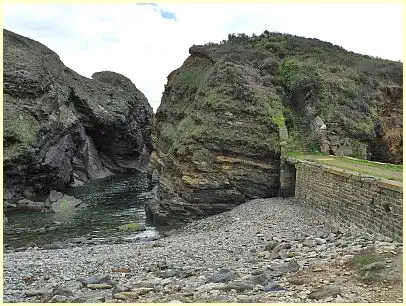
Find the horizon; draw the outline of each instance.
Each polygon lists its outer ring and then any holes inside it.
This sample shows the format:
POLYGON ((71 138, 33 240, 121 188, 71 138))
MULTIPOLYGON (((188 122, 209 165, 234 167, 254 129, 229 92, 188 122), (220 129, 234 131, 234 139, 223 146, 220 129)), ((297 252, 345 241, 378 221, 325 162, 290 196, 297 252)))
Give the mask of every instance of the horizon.
MULTIPOLYGON (((211 42, 218 43, 227 38, 228 34, 239 33, 259 35, 265 31, 290 35, 323 41, 339 46, 349 52, 402 63, 403 35, 403 28, 394 26, 402 24, 402 10, 397 10, 400 4, 350 4, 352 9, 346 21, 360 18, 357 11, 362 10, 365 24, 361 29, 354 29, 348 24, 344 31, 329 33, 334 22, 329 23, 326 14, 315 14, 320 18, 313 24, 301 24, 300 20, 296 20, 297 24, 310 27, 306 29, 299 29, 288 32, 290 24, 285 24, 283 20, 271 20, 275 23, 269 27, 268 17, 275 10, 283 11, 293 7, 298 8, 302 4, 269 4, 265 5, 251 4, 243 11, 241 5, 215 5, 216 11, 211 10, 212 5, 206 4, 198 6, 199 10, 193 4, 163 5, 147 3, 134 3, 130 4, 101 5, 87 4, 5 4, 5 29, 37 41, 46 46, 56 53, 67 67, 88 78, 95 72, 107 70, 117 72, 129 78, 146 97, 155 113, 160 103, 162 95, 169 73, 179 68, 189 55, 188 49, 193 45, 203 45, 211 42), (209 12, 214 25, 203 31, 197 22, 205 17, 209 12), (129 28, 128 24, 145 26, 145 32, 135 27, 130 27, 130 31, 135 30, 140 39, 133 41, 124 30, 129 28), (376 25, 374 15, 389 17, 388 23, 376 25), (324 32, 317 28, 318 23, 323 22, 323 17, 326 26, 324 32), (225 19, 221 17, 221 12, 230 10, 230 17, 225 19), (70 21, 74 18, 79 20, 71 27, 70 21), (364 33, 362 41, 356 36, 364 33), (161 50, 162 45, 165 53, 163 57, 161 50), (129 6, 133 10, 122 10, 129 6), (331 40, 323 37, 327 33, 331 40)), ((317 4, 319 5, 306 5, 305 9, 317 7, 325 13, 330 9, 330 13, 337 14, 338 7, 343 12, 348 5, 317 4)))

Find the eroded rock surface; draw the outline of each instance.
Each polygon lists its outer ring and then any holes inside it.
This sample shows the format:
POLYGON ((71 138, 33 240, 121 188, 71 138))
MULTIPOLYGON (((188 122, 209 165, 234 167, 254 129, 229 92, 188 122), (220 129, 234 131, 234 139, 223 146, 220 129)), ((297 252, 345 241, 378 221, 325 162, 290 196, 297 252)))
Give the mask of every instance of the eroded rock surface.
POLYGON ((52 189, 60 189, 68 184, 81 185, 92 179, 104 177, 114 173, 121 173, 136 170, 141 170, 147 165, 152 147, 150 133, 150 122, 153 112, 146 98, 129 79, 117 73, 107 71, 95 73, 92 79, 85 78, 64 65, 57 54, 38 42, 6 30, 3 31, 4 46, 4 179, 7 197, 18 197, 25 193, 35 194, 46 193, 52 189))
POLYGON ((230 35, 227 42, 190 47, 190 55, 180 68, 169 74, 162 101, 155 118, 155 153, 151 158, 153 166, 159 171, 159 186, 150 210, 159 223, 168 223, 171 219, 188 220, 194 217, 228 210, 245 201, 256 198, 272 197, 278 194, 281 145, 287 151, 319 151, 336 155, 348 155, 356 157, 394 163, 402 163, 402 64, 352 53, 327 42, 265 31, 261 36, 230 35))

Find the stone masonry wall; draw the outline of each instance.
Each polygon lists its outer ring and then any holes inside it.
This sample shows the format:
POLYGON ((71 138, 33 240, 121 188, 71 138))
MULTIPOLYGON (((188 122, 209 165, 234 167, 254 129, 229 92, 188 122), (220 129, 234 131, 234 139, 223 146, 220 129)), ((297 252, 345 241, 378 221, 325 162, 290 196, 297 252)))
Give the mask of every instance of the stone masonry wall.
POLYGON ((301 161, 293 159, 289 159, 288 161, 295 164, 296 170, 295 196, 300 204, 305 204, 330 216, 339 223, 349 226, 356 226, 370 233, 378 233, 397 240, 402 240, 402 208, 403 191, 401 183, 373 177, 361 175, 357 173, 325 165, 321 165, 306 161, 301 161))

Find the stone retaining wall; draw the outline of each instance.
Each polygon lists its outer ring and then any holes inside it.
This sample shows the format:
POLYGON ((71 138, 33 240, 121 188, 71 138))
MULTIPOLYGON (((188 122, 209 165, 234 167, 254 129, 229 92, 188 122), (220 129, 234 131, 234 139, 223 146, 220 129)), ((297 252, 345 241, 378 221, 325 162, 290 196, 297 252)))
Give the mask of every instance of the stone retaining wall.
POLYGON ((362 228, 371 233, 378 233, 397 240, 402 240, 402 204, 403 194, 402 183, 374 177, 361 175, 358 173, 312 162, 288 158, 287 162, 294 164, 296 169, 295 196, 300 204, 304 204, 328 214, 339 223, 349 226, 355 226, 362 228))

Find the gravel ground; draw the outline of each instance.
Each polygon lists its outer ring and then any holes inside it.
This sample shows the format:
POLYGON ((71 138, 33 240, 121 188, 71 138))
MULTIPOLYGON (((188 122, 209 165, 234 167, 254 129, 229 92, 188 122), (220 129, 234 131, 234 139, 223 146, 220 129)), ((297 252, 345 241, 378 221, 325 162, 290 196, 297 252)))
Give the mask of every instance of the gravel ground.
POLYGON ((348 264, 354 257, 372 251, 379 254, 384 260, 366 269, 367 274, 371 271, 399 270, 399 261, 393 258, 402 254, 402 245, 387 238, 369 235, 359 230, 341 228, 330 220, 309 209, 296 204, 294 199, 271 198, 254 200, 241 205, 231 211, 193 222, 163 238, 154 241, 124 244, 85 246, 54 250, 29 250, 21 252, 5 253, 4 258, 4 302, 11 302, 182 302, 349 302, 400 302, 402 295, 402 278, 369 283, 359 277, 360 273, 348 264))

